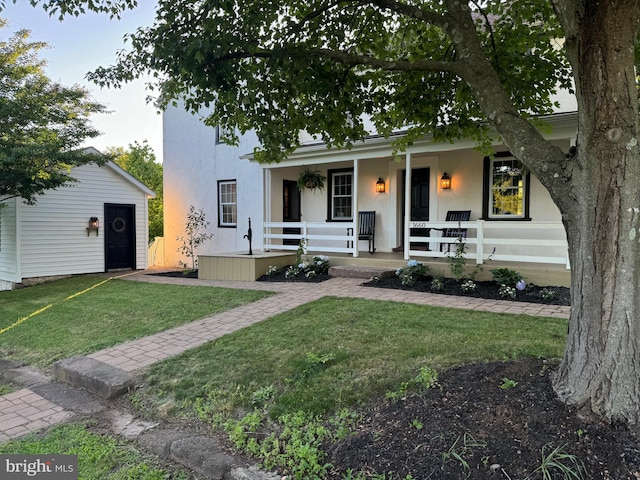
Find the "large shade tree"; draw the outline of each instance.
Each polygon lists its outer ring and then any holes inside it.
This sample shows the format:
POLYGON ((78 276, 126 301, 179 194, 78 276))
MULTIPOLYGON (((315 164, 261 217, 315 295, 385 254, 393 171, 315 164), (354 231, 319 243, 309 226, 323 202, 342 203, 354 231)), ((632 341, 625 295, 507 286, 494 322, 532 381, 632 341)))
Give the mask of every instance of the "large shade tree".
MULTIPOLYGON (((46 47, 45 43, 31 41, 29 30, 20 30, 6 39, 0 39, 0 204, 9 198, 20 197, 28 203, 34 203, 38 196, 47 191, 75 181, 71 174, 71 167, 92 163, 101 163, 105 159, 88 153, 80 146, 87 140, 100 134, 90 123, 90 115, 105 111, 103 106, 90 100, 88 92, 80 87, 66 87, 50 80, 45 73, 45 62, 38 57, 39 50, 46 47)), ((7 21, 0 18, 0 34, 7 26, 7 21)))
MULTIPOLYGON (((159 0, 155 24, 130 35, 131 50, 121 53, 115 65, 96 71, 93 78, 105 85, 118 85, 153 70, 158 75, 161 101, 165 104, 181 98, 190 110, 214 107, 207 123, 256 131, 262 143, 261 161, 278 161, 296 147, 299 129, 322 136, 329 145, 346 146, 367 134, 362 118, 372 119, 378 132, 389 134, 393 129, 411 126, 404 143, 428 133, 439 139, 472 136, 483 146, 491 129, 543 183, 561 212, 568 239, 572 274, 572 308, 565 354, 554 378, 554 387, 561 400, 614 421, 637 423, 640 419, 640 171, 637 92, 634 65, 640 0, 481 0, 468 2, 459 0, 159 0), (570 88, 573 83, 578 103, 576 145, 566 153, 544 139, 533 116, 553 111, 550 95, 559 87, 570 88)), ((51 6, 66 4, 70 10, 80 5, 127 8, 133 2, 68 0, 64 2, 42 2, 51 6)))

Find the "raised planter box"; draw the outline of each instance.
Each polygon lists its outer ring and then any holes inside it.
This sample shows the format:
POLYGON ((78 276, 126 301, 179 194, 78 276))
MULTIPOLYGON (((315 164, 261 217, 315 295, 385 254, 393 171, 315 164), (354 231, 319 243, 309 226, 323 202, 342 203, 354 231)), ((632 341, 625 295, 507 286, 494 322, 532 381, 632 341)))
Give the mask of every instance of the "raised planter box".
POLYGON ((258 252, 251 255, 240 252, 225 253, 201 255, 198 256, 198 276, 200 279, 215 280, 253 281, 265 274, 270 266, 275 266, 280 267, 292 264, 295 262, 296 257, 295 253, 278 252, 258 252))

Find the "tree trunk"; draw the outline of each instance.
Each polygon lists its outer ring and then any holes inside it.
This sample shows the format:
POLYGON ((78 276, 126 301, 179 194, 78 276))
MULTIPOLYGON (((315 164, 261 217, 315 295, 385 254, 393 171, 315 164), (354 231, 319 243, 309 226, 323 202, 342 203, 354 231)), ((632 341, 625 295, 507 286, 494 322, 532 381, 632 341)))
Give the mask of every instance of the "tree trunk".
POLYGON ((561 208, 568 239, 572 274, 571 292, 572 304, 567 343, 561 364, 553 379, 554 387, 561 400, 577 407, 586 407, 609 420, 636 424, 640 419, 640 159, 638 145, 638 115, 634 55, 639 6, 638 1, 599 2, 592 0, 569 2, 576 7, 575 12, 560 12, 561 21, 573 16, 571 25, 564 22, 568 34, 566 48, 573 67, 578 100, 578 136, 566 191, 551 192, 553 197, 564 196, 563 202, 554 198, 561 208))

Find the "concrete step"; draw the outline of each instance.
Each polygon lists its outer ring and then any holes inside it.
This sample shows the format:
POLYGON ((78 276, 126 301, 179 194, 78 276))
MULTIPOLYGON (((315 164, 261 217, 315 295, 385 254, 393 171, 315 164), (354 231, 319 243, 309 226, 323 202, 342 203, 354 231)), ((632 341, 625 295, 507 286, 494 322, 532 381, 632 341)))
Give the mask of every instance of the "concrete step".
POLYGON ((386 267, 362 266, 350 266, 346 265, 344 266, 333 266, 329 268, 329 275, 333 277, 352 278, 370 279, 374 277, 383 278, 392 277, 395 273, 396 270, 386 267))
POLYGON ((88 391, 95 394, 104 399, 113 399, 125 393, 133 388, 135 383, 135 377, 127 372, 94 359, 82 356, 77 356, 71 358, 62 360, 54 364, 53 369, 53 373, 56 379, 73 386, 83 388, 88 391))

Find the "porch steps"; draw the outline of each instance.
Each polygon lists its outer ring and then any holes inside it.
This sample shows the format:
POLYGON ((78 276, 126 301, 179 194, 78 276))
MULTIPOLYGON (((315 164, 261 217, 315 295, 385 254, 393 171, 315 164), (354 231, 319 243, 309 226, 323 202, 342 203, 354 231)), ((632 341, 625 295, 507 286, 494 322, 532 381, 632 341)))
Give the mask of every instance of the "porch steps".
POLYGON ((333 277, 354 278, 370 279, 376 276, 380 278, 385 278, 394 276, 396 270, 386 267, 381 267, 357 265, 343 265, 341 266, 333 266, 329 268, 329 275, 333 277))

